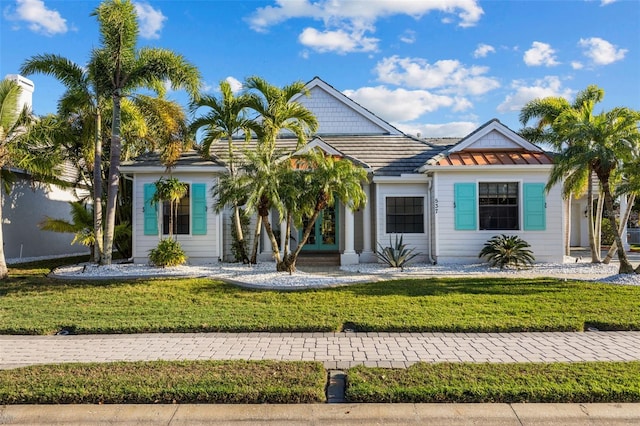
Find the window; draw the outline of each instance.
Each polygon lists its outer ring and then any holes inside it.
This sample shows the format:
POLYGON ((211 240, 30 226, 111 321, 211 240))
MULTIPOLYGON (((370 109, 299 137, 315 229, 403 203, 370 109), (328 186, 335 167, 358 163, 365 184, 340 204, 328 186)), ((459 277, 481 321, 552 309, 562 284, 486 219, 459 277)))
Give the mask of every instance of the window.
MULTIPOLYGON (((190 190, 188 189, 187 193, 175 206, 173 225, 173 234, 190 234, 190 190)), ((169 225, 170 205, 168 201, 164 201, 162 209, 163 213, 162 223, 164 236, 169 234, 169 225)))
POLYGON ((481 230, 519 230, 518 182, 490 182, 488 183, 479 183, 478 192, 479 190, 479 224, 481 230))
POLYGON ((424 233, 424 197, 386 197, 386 233, 424 233))

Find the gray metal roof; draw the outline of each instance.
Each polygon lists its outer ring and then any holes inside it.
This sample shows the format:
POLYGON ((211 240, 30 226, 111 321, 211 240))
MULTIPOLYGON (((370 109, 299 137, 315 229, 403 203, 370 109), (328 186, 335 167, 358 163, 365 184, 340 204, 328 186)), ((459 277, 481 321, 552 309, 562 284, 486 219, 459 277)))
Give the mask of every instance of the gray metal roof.
MULTIPOLYGON (((184 167, 199 167, 206 168, 225 167, 225 164, 215 158, 208 160, 203 159, 198 151, 190 150, 183 153, 182 154, 174 167, 174 170, 184 167)), ((159 153, 154 152, 142 155, 132 160, 128 161, 122 163, 121 168, 125 170, 128 168, 136 167, 134 168, 143 167, 156 168, 162 166, 159 153)))

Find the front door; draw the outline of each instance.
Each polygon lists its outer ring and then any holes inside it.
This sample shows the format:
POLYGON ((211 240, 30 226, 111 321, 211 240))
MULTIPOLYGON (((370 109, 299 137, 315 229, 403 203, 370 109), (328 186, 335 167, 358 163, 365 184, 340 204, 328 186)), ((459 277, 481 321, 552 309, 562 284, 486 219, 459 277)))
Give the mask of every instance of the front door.
MULTIPOLYGON (((338 202, 335 205, 324 209, 319 216, 311 232, 303 250, 314 251, 333 251, 338 250, 339 244, 338 240, 339 232, 338 207, 338 202)), ((302 234, 308 223, 308 220, 303 220, 303 227, 299 234, 299 238, 302 239, 302 234)))

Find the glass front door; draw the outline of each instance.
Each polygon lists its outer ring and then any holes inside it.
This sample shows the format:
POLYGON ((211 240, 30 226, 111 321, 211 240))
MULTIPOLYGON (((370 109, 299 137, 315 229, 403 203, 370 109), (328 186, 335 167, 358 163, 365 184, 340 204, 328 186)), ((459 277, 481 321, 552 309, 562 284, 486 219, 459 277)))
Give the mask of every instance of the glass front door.
MULTIPOLYGON (((321 212, 303 249, 304 250, 338 250, 339 223, 337 202, 336 205, 326 208, 321 212)), ((309 221, 303 220, 303 229, 299 233, 299 238, 302 238, 302 233, 309 221)))

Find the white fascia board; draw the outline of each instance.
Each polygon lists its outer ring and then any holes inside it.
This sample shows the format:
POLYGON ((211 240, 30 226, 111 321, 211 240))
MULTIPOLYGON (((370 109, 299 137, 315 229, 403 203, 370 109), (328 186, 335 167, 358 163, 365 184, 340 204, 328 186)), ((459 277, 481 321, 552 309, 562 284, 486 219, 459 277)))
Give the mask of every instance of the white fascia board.
POLYGON ((424 174, 405 174, 398 176, 373 176, 373 182, 378 183, 395 183, 399 184, 406 183, 423 182, 427 182, 431 180, 431 176, 424 174))
MULTIPOLYGON (((224 174, 228 173, 228 169, 226 167, 218 166, 207 167, 201 166, 186 166, 184 167, 174 168, 172 172, 177 173, 219 173, 224 174)), ((123 166, 119 168, 121 173, 134 174, 152 174, 165 173, 168 169, 163 166, 123 166)))

